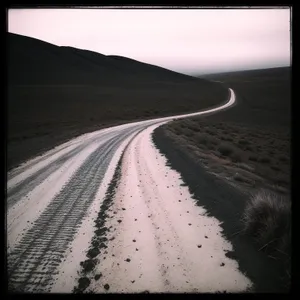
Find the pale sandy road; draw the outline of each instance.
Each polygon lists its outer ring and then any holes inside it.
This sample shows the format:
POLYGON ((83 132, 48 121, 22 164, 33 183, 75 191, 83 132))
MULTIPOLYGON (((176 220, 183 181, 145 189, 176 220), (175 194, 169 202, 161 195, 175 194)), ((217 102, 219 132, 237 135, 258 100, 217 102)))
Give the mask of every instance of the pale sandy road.
POLYGON ((102 274, 100 281, 92 280, 88 290, 98 293, 109 292, 115 293, 126 292, 132 293, 145 291, 154 292, 216 292, 220 291, 235 292, 244 292, 252 285, 249 279, 239 271, 237 262, 225 256, 226 251, 232 251, 232 245, 222 237, 220 224, 215 218, 207 217, 203 208, 196 205, 186 186, 179 186, 182 182, 178 173, 166 165, 166 160, 153 145, 150 135, 157 124, 141 132, 131 143, 125 153, 122 164, 121 180, 117 188, 110 214, 113 219, 107 218, 105 226, 112 229, 107 235, 108 240, 107 249, 98 258, 100 262, 93 274, 102 274), (110 286, 108 292, 104 287, 106 283, 110 286))
MULTIPOLYGON (((139 125, 132 128, 120 130, 117 134, 111 134, 109 138, 100 139, 94 146, 90 145, 83 153, 85 157, 81 160, 74 160, 76 168, 68 175, 72 167, 68 166, 66 175, 55 183, 60 186, 53 190, 47 181, 47 176, 43 183, 32 183, 36 187, 33 191, 29 200, 22 199, 8 210, 7 234, 8 246, 8 270, 9 288, 14 291, 33 292, 49 291, 53 283, 53 276, 60 272, 56 270, 65 258, 65 253, 79 228, 83 219, 92 203, 115 153, 125 139, 136 131, 142 129, 145 125, 139 125), (37 191, 41 185, 49 191, 40 200, 41 193, 37 191), (43 207, 43 211, 37 211, 37 204, 43 207)), ((59 173, 49 173, 49 176, 56 175, 59 179, 59 173)), ((25 196, 28 191, 24 189, 25 196)))
MULTIPOLYGON (((58 290, 53 290, 53 280, 63 281, 65 272, 75 279, 79 268, 79 256, 71 256, 72 251, 81 255, 88 249, 93 233, 91 224, 92 214, 97 215, 109 182, 108 173, 112 172, 116 165, 118 155, 120 155, 132 136, 154 124, 162 124, 173 119, 187 117, 219 110, 231 106, 235 101, 234 93, 230 89, 230 98, 227 103, 219 107, 203 112, 131 123, 113 127, 84 135, 62 145, 36 158, 25 163, 8 174, 7 221, 8 259, 8 273, 9 287, 13 290, 31 292, 48 292, 52 291, 71 292, 72 280, 67 284, 55 284, 58 290)), ((159 209, 163 212, 165 208, 154 203, 154 210, 159 209)), ((154 281, 158 281, 156 272, 152 272, 150 276, 154 276, 154 281)), ((148 148, 139 150, 147 155, 148 148)), ((153 249, 149 252, 155 257, 154 253, 153 249)), ((151 231, 149 231, 149 239, 151 240, 151 231)), ((148 181, 153 183, 149 176, 148 181)), ((162 256, 158 254, 157 259, 162 256)))

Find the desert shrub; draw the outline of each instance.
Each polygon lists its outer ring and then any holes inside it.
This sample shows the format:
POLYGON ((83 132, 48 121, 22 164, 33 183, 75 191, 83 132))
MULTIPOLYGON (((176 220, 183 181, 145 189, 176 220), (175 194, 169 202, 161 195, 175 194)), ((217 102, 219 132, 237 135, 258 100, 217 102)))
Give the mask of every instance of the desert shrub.
POLYGON ((273 151, 272 149, 268 151, 269 155, 273 156, 274 154, 274 149, 273 151))
POLYGON ((270 163, 271 161, 272 160, 268 157, 264 156, 260 157, 259 157, 258 161, 262 163, 270 163))
POLYGON ((214 130, 210 129, 206 129, 206 133, 208 133, 210 135, 216 135, 217 134, 214 130))
POLYGON ((200 132, 200 130, 201 130, 199 126, 196 126, 194 125, 190 127, 190 129, 196 132, 200 132))
POLYGON ((274 184, 281 186, 285 186, 288 185, 288 177, 285 175, 281 173, 280 173, 276 172, 278 173, 272 174, 271 179, 272 180, 274 184))
POLYGON ((280 171, 280 168, 276 165, 271 165, 271 169, 275 170, 276 171, 280 171))
POLYGON ((207 144, 209 143, 209 140, 207 135, 205 134, 197 134, 196 139, 197 143, 206 145, 207 144))
POLYGON ((242 162, 243 160, 243 155, 242 151, 241 151, 237 149, 235 149, 235 151, 231 153, 230 158, 231 156, 232 161, 237 162, 242 162))
POLYGON ((183 128, 181 130, 184 135, 188 137, 190 137, 194 135, 195 133, 187 127, 183 128))
POLYGON ((210 142, 207 144, 207 148, 210 150, 215 150, 216 149, 216 145, 210 142))
POLYGON ((234 146, 232 146, 232 145, 228 143, 223 142, 219 145, 218 150, 221 155, 228 156, 230 156, 235 150, 234 146))
POLYGON ((181 128, 179 124, 175 123, 177 124, 173 123, 175 124, 171 124, 173 125, 169 127, 170 130, 177 133, 178 135, 181 131, 181 128))
POLYGON ((252 161, 257 161, 258 159, 257 155, 253 154, 249 155, 249 160, 252 161))
POLYGON ((277 158, 282 162, 287 162, 288 161, 288 157, 284 155, 281 155, 277 158))
POLYGON ((291 257, 291 202, 288 196, 277 192, 265 190, 261 190, 254 194, 253 194, 246 206, 243 217, 244 228, 244 232, 254 237, 259 247, 259 250, 264 251, 270 254, 278 260, 281 266, 283 274, 282 281, 285 288, 289 289, 290 283, 291 257))
POLYGON ((195 135, 195 133, 191 130, 187 130, 185 133, 185 134, 187 137, 191 137, 195 135))
POLYGON ((209 140, 211 144, 216 145, 217 145, 221 142, 220 141, 218 137, 210 136, 209 135, 209 140))
POLYGON ((238 142, 238 144, 243 145, 241 146, 245 146, 249 144, 249 141, 248 141, 244 139, 240 139, 238 142))
POLYGON ((288 197, 268 190, 263 189, 252 195, 244 210, 243 219, 242 217, 245 232, 253 236, 260 246, 261 246, 266 250, 272 252, 280 250, 287 253, 290 251, 291 225, 291 202, 288 197))
POLYGON ((225 129, 227 127, 223 124, 225 123, 220 123, 219 122, 218 127, 221 128, 225 129))
POLYGON ((211 130, 210 135, 214 136, 218 136, 219 132, 218 134, 218 131, 212 131, 211 130))

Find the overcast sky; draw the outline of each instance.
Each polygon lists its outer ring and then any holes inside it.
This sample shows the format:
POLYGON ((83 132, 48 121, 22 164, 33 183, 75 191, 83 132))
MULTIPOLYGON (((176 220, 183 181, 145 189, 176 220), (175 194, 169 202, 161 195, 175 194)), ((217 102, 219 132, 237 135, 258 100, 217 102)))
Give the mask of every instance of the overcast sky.
POLYGON ((61 46, 71 46, 82 49, 86 49, 109 55, 120 55, 156 65, 187 74, 200 74, 236 70, 264 68, 290 65, 290 9, 284 9, 137 9, 108 9, 99 8, 95 9, 9 9, 8 14, 8 31, 19 34, 32 37, 61 46))

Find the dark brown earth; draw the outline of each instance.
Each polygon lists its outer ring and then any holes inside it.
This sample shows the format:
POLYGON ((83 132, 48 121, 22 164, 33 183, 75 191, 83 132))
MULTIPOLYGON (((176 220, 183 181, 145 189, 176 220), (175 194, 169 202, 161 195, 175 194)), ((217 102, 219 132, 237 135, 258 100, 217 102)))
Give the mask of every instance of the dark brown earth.
POLYGON ((222 222, 225 236, 232 242, 235 251, 225 254, 239 261, 240 269, 247 274, 254 283, 256 292, 288 292, 290 281, 286 273, 286 266, 280 258, 276 260, 259 249, 253 238, 242 233, 243 226, 242 217, 245 206, 249 198, 249 194, 262 187, 272 189, 279 193, 290 195, 290 125, 291 119, 290 84, 290 67, 250 71, 211 75, 204 77, 211 80, 222 81, 223 86, 233 89, 236 95, 237 104, 229 109, 204 117, 197 117, 175 121, 156 129, 153 138, 156 145, 167 158, 169 164, 181 174, 184 181, 195 195, 199 205, 204 206, 210 214, 222 222))
POLYGON ((233 88, 236 95, 237 104, 231 108, 205 117, 198 117, 175 121, 165 126, 167 134, 177 141, 179 146, 185 148, 196 159, 200 159, 212 173, 216 173, 231 180, 236 186, 240 186, 245 190, 251 192, 260 187, 274 189, 278 192, 288 194, 290 187, 290 143, 291 139, 290 128, 290 103, 290 71, 288 67, 256 71, 235 72, 225 75, 210 75, 211 79, 222 80, 224 86, 233 88))
POLYGON ((7 168, 11 169, 22 162, 56 146, 78 135, 113 125, 125 123, 135 120, 141 120, 150 118, 200 110, 220 103, 226 100, 227 90, 219 84, 167 70, 163 68, 139 62, 125 57, 104 55, 99 53, 68 47, 60 47, 28 37, 7 33, 8 57, 7 63, 8 71, 8 81, 7 98, 8 102, 7 121, 8 128, 7 145, 7 168))
POLYGON ((165 134, 164 127, 159 127, 154 131, 153 138, 154 143, 163 155, 165 155, 171 167, 180 173, 183 180, 188 186, 191 193, 193 193, 198 205, 204 207, 209 213, 207 214, 215 217, 222 222, 223 233, 226 238, 232 243, 234 251, 225 254, 229 257, 235 257, 239 265, 240 270, 254 283, 254 291, 259 293, 264 292, 278 293, 287 291, 281 279, 283 272, 282 266, 267 256, 262 252, 258 251, 252 238, 243 234, 237 234, 242 230, 243 226, 240 218, 244 210, 247 199, 247 195, 241 192, 221 179, 209 174, 205 168, 198 162, 197 162, 175 144, 174 140, 165 134))

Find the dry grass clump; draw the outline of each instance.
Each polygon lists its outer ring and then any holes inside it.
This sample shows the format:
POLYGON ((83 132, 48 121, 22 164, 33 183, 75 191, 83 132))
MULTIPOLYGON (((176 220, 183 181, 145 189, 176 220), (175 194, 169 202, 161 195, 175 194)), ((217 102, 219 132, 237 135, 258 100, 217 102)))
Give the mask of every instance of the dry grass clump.
POLYGON ((280 252, 289 253, 291 244, 291 202, 288 197, 268 190, 263 189, 252 195, 246 206, 243 217, 244 228, 246 232, 252 235, 260 245, 264 249, 270 252, 278 251, 280 252))
POLYGON ((255 194, 253 194, 245 209, 243 217, 244 228, 245 232, 253 236, 260 247, 258 251, 263 251, 267 253, 269 257, 276 260, 280 263, 282 270, 282 283, 288 290, 290 287, 291 275, 291 202, 289 198, 277 192, 262 189, 255 194))
POLYGON ((226 156, 230 156, 233 152, 234 154, 235 148, 229 143, 224 142, 220 143, 220 144, 218 148, 218 152, 219 151, 221 155, 226 156))

